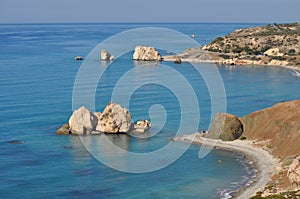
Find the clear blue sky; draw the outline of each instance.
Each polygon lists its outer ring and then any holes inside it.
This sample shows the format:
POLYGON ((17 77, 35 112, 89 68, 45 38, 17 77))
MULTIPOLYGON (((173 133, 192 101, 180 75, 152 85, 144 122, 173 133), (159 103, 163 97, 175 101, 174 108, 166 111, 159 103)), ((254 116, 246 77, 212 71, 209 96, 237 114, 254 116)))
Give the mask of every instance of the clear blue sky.
POLYGON ((300 0, 145 0, 53 0, 0 0, 0 23, 12 23, 51 22, 265 22, 270 23, 291 22, 300 21, 300 0))

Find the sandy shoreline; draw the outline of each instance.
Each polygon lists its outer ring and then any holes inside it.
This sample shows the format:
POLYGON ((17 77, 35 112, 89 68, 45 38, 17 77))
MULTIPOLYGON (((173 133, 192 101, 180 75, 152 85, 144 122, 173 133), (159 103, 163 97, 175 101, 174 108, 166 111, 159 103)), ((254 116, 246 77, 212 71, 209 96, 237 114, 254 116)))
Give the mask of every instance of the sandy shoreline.
POLYGON ((216 143, 216 140, 208 139, 197 136, 198 132, 197 134, 186 135, 174 138, 174 141, 178 141, 189 142, 194 144, 198 144, 204 147, 210 148, 214 148, 237 152, 244 154, 254 165, 258 172, 256 177, 251 185, 244 187, 237 191, 234 197, 244 199, 248 199, 256 193, 264 188, 270 180, 273 175, 279 172, 280 165, 279 160, 275 158, 268 152, 260 147, 254 146, 253 141, 249 140, 237 140, 230 142, 226 142, 219 140, 216 143))

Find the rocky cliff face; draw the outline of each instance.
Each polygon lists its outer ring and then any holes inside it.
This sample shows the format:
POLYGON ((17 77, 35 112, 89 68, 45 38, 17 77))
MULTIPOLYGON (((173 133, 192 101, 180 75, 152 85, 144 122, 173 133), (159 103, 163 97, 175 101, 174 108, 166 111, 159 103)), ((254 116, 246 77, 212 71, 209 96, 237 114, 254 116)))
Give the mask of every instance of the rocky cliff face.
POLYGON ((292 184, 292 188, 296 190, 300 189, 300 156, 299 156, 295 158, 291 165, 289 165, 287 173, 287 178, 288 176, 289 180, 292 184))
POLYGON ((241 118, 241 120, 244 126, 244 136, 250 139, 266 140, 270 141, 268 148, 273 151, 271 152, 282 159, 291 155, 300 154, 300 100, 296 100, 289 102, 284 102, 277 104, 273 107, 257 111, 241 118))

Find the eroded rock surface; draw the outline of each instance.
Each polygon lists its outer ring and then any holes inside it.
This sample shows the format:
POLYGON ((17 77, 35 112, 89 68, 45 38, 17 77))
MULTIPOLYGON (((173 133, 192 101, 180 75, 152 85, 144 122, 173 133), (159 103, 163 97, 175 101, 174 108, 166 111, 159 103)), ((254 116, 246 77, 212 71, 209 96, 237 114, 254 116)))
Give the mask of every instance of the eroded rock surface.
POLYGON ((220 139, 224 141, 232 141, 239 138, 243 133, 243 125, 239 118, 231 114, 225 113, 217 113, 214 118, 213 122, 208 132, 207 137, 210 138, 216 139, 220 139))
POLYGON ((159 53, 156 49, 152 47, 142 46, 136 46, 133 56, 133 60, 142 61, 161 61, 162 59, 161 55, 159 53))

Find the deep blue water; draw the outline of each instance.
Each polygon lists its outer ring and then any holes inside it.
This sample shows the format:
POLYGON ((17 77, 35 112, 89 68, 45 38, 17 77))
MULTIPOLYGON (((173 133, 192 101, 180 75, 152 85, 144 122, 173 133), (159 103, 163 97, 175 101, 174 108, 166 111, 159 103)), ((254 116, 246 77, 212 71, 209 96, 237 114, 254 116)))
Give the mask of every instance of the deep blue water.
MULTIPOLYGON (((261 24, 1 24, 0 29, 0 175, 0 198, 129 198, 212 198, 224 190, 231 190, 249 174, 240 156, 229 152, 215 150, 202 159, 198 158, 199 146, 192 146, 174 163, 158 171, 141 174, 124 173, 108 167, 101 163, 87 151, 78 136, 60 136, 55 134, 55 130, 68 119, 72 112, 72 92, 77 73, 82 63, 72 59, 78 55, 86 56, 96 45, 109 37, 126 30, 133 28, 153 26, 173 29, 188 35, 196 34, 196 40, 203 46, 218 36, 227 34, 236 29, 261 24), (11 144, 15 140, 22 144, 11 144), (218 160, 222 160, 222 164, 218 164, 218 160)), ((254 111, 271 106, 278 102, 296 99, 300 99, 299 87, 300 79, 293 76, 289 70, 273 67, 239 67, 217 66, 225 85, 227 104, 227 112, 242 116, 254 111)), ((181 117, 179 101, 174 93, 165 87, 153 84, 145 84, 133 93, 128 107, 133 116, 133 120, 150 117, 148 112, 152 105, 159 104, 164 106, 168 117, 165 124, 160 132, 148 139, 136 138, 125 135, 112 135, 107 137, 119 147, 133 152, 142 153, 158 150, 170 141, 179 127, 181 117)), ((179 65, 163 62, 190 81, 199 103, 200 113, 199 130, 207 130, 212 115, 210 97, 204 81, 196 72, 197 67, 207 68, 216 66, 208 64, 193 65, 186 63, 179 65)), ((98 84, 95 98, 97 111, 101 111, 110 100, 111 93, 117 80, 126 72, 137 66, 130 60, 132 54, 127 53, 106 68, 99 61, 94 60, 101 71, 105 68, 105 72, 98 84)), ((162 65, 152 67, 146 66, 136 71, 135 81, 152 80, 158 77, 168 78, 168 74, 162 74, 162 65)), ((184 91, 181 85, 175 81, 174 86, 184 91)), ((175 143, 176 147, 181 147, 182 143, 175 143)), ((94 136, 95 141, 103 138, 94 136)), ((185 99, 189 102, 189 95, 185 99)), ((157 113, 158 118, 163 116, 157 113)), ((109 158, 114 158, 114 153, 109 158)))

